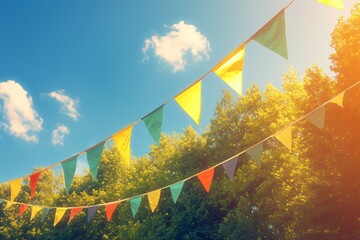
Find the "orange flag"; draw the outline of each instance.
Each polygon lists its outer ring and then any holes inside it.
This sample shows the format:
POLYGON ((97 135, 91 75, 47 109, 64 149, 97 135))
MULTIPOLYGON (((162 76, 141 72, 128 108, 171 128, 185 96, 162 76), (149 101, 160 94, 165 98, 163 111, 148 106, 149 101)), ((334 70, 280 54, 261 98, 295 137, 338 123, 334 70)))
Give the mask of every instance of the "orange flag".
POLYGON ((106 205, 106 213, 107 221, 110 221, 113 214, 119 203, 120 202, 116 202, 114 203, 110 203, 106 205))
POLYGON ((40 176, 41 172, 36 172, 38 173, 35 173, 31 175, 30 176, 30 187, 31 191, 30 198, 31 200, 34 196, 37 182, 40 176))
POLYGON ((83 210, 83 208, 77 207, 73 208, 72 208, 70 212, 70 215, 68 223, 69 224, 76 215, 83 210))
POLYGON ((28 205, 26 204, 20 204, 18 215, 19 216, 27 209, 28 205))
POLYGON ((208 170, 197 175, 197 176, 207 192, 209 192, 213 177, 215 168, 212 168, 208 170))
POLYGON ((130 162, 130 144, 132 132, 132 129, 135 123, 134 123, 121 130, 112 136, 112 138, 114 141, 119 151, 121 156, 129 166, 130 162))
POLYGON ((242 94, 242 76, 244 61, 245 49, 245 45, 241 45, 240 47, 235 50, 213 68, 212 71, 216 74, 225 82, 235 91, 240 95, 242 94))
POLYGON ((22 179, 17 179, 9 182, 10 186, 10 200, 13 201, 19 193, 21 189, 22 179))

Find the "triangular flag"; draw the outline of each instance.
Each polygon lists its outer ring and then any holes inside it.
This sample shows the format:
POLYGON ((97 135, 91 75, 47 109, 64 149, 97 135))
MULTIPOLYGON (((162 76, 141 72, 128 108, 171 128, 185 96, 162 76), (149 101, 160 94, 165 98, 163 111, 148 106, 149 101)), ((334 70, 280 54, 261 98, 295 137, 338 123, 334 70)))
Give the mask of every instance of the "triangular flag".
POLYGON ((244 61, 245 50, 245 46, 241 45, 240 47, 235 50, 214 67, 212 71, 216 74, 225 82, 236 92, 240 95, 242 94, 242 77, 244 61))
POLYGON ((26 204, 20 204, 18 215, 19 217, 28 207, 28 205, 26 204))
POLYGON ((334 103, 340 106, 341 107, 343 107, 343 103, 344 93, 346 92, 343 92, 339 94, 330 100, 329 102, 334 103))
POLYGON ((224 163, 222 165, 224 169, 231 181, 232 181, 234 175, 238 160, 238 157, 237 156, 224 163))
POLYGON ((170 189, 174 203, 176 203, 181 192, 185 182, 183 181, 178 183, 177 183, 170 186, 170 189))
POLYGON ((10 186, 10 200, 13 201, 19 193, 21 189, 22 179, 17 179, 9 182, 10 186))
POLYGON ((199 81, 175 97, 175 100, 190 117, 199 125, 200 121, 201 109, 201 82, 203 81, 199 81))
POLYGON ((95 180, 97 177, 98 169, 101 156, 104 148, 105 142, 87 151, 86 153, 89 167, 93 177, 95 180))
POLYGON ((53 227, 54 225, 55 227, 58 223, 63 217, 67 209, 68 208, 56 208, 55 216, 54 221, 53 227))
POLYGON ((319 128, 322 129, 324 128, 325 116, 325 107, 323 106, 311 113, 307 116, 305 118, 314 125, 319 128))
POLYGON ((114 203, 110 203, 106 205, 106 213, 107 221, 110 221, 113 214, 119 203, 120 202, 116 202, 114 203))
POLYGON ((4 210, 9 208, 10 207, 15 203, 11 201, 6 201, 6 205, 4 209, 4 210))
POLYGON ((30 218, 30 222, 42 208, 41 206, 32 206, 31 214, 30 218))
POLYGON ((74 207, 76 208, 72 208, 70 212, 70 215, 68 223, 69 224, 77 214, 83 210, 83 208, 79 207, 74 207))
POLYGON ((130 144, 132 132, 132 130, 134 123, 121 130, 112 136, 112 138, 114 141, 118 149, 121 156, 128 165, 130 164, 130 144))
POLYGON ((212 168, 208 170, 197 175, 197 176, 207 192, 209 192, 213 177, 215 168, 212 168))
POLYGON ((41 222, 43 222, 48 214, 48 213, 50 209, 48 208, 43 208, 42 214, 41 217, 41 222))
POLYGON ((36 188, 36 185, 41 173, 41 171, 36 173, 35 173, 31 175, 30 176, 30 187, 31 191, 30 198, 31 200, 34 196, 36 188))
POLYGON ((278 54, 288 60, 287 42, 286 38, 285 15, 285 9, 284 9, 276 15, 257 32, 253 38, 257 42, 269 49, 278 54))
POLYGON ((161 106, 143 118, 142 119, 150 134, 157 145, 160 145, 161 127, 162 127, 163 117, 163 113, 164 105, 161 106))
POLYGON ((148 198, 150 206, 152 212, 154 212, 154 211, 156 208, 158 204, 160 197, 161 193, 161 189, 159 189, 148 193, 148 198))
POLYGON ((263 144, 262 142, 254 146, 246 151, 248 155, 252 158, 257 165, 260 165, 261 161, 261 158, 263 150, 263 144))
POLYGON ((75 174, 77 163, 77 156, 69 160, 62 163, 62 166, 64 174, 66 190, 67 194, 68 193, 72 182, 75 174))
POLYGON ((92 219, 98 208, 98 206, 94 206, 89 208, 88 209, 87 222, 89 223, 92 219))
POLYGON ((331 6, 338 9, 343 10, 344 8, 343 0, 318 0, 318 2, 325 4, 329 6, 331 6))
POLYGON ((291 126, 289 126, 285 128, 276 132, 274 136, 284 145, 290 150, 292 149, 292 141, 291 126))
POLYGON ((133 217, 135 217, 136 213, 137 213, 141 203, 142 197, 143 196, 138 196, 140 197, 136 197, 131 199, 130 200, 131 209, 133 217))

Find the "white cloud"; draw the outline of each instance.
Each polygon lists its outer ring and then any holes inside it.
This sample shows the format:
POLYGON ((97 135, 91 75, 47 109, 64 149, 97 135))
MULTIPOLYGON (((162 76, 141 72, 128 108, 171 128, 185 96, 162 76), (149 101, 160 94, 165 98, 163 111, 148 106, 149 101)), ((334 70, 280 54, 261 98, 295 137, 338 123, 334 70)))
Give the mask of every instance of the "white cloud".
POLYGON ((0 82, 0 98, 3 102, 1 111, 3 116, 2 117, 4 122, 0 122, 1 126, 3 127, 12 134, 26 141, 33 142, 38 142, 38 133, 42 130, 42 126, 43 120, 37 113, 33 107, 32 99, 19 83, 12 80, 8 80, 7 82, 0 82))
POLYGON ((53 129, 52 136, 52 141, 53 145, 62 145, 64 144, 64 140, 65 136, 69 134, 70 131, 69 130, 65 125, 59 125, 54 131, 53 129))
POLYGON ((174 72, 179 71, 184 69, 187 63, 186 56, 189 52, 195 62, 201 61, 201 60, 209 58, 210 44, 206 37, 201 33, 197 29, 194 25, 187 24, 183 21, 180 22, 169 27, 172 31, 163 36, 154 35, 149 39, 145 39, 145 45, 142 50, 145 55, 149 49, 153 48, 156 56, 168 63, 172 66, 174 72))
POLYGON ((65 90, 61 89, 63 90, 58 90, 54 92, 49 93, 48 95, 56 100, 62 104, 61 109, 64 113, 74 120, 77 120, 79 116, 79 114, 77 110, 78 101, 77 99, 73 99, 66 95, 65 94, 65 90))

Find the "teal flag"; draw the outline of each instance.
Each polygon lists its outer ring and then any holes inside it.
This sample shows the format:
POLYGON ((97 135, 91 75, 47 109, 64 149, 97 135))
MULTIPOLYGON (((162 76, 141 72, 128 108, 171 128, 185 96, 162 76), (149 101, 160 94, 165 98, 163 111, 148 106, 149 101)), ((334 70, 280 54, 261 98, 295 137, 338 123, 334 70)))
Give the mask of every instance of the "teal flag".
POLYGON ((266 24, 256 33, 253 39, 265 47, 273 51, 288 60, 288 55, 286 35, 285 20, 285 11, 284 9, 280 12, 266 24))
POLYGON ((87 222, 89 223, 92 219, 98 208, 98 206, 94 206, 89 208, 88 207, 87 222))
POLYGON ((42 210, 41 221, 42 222, 44 222, 45 219, 48 214, 48 213, 50 209, 49 208, 45 208, 42 210))
POLYGON ((161 106, 143 118, 142 119, 150 134, 157 145, 160 145, 160 140, 161 130, 163 119, 163 113, 164 105, 161 106))
POLYGON ((134 218, 136 214, 137 213, 140 206, 142 200, 142 196, 141 196, 134 198, 130 199, 130 203, 133 216, 134 218))
POLYGON ((238 160, 238 157, 237 156, 224 163, 222 165, 224 169, 231 181, 232 181, 236 168, 238 160))
POLYGON ((260 165, 261 161, 261 159, 263 148, 263 143, 260 143, 248 150, 247 151, 248 155, 254 160, 257 165, 260 165))
POLYGON ((77 163, 77 156, 69 160, 62 163, 62 166, 64 174, 66 190, 67 194, 68 193, 72 182, 75 174, 77 163))
POLYGON ((89 167, 93 177, 95 180, 97 177, 98 169, 101 156, 104 148, 105 142, 104 142, 99 145, 87 151, 86 153, 89 167))
POLYGON ((177 183, 170 186, 170 189, 174 203, 176 203, 179 196, 182 190, 184 183, 184 181, 177 183))
POLYGON ((311 113, 307 116, 305 118, 314 125, 319 128, 322 129, 324 128, 325 116, 325 108, 323 105, 322 107, 311 113))

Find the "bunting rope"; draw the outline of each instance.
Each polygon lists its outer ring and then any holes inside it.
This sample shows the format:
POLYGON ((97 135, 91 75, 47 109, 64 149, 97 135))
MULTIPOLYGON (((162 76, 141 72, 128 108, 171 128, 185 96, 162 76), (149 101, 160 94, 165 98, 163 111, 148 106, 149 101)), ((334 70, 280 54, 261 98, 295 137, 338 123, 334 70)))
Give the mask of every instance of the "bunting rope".
MULTIPOLYGON (((161 191, 169 187, 173 198, 175 204, 182 189, 183 184, 187 181, 197 176, 207 192, 209 192, 215 168, 223 164, 223 166, 230 179, 232 179, 236 168, 238 157, 247 152, 253 159, 256 162, 251 151, 252 150, 266 141, 271 138, 276 138, 287 147, 291 150, 291 147, 289 147, 278 137, 290 128, 290 137, 291 135, 291 127, 300 121, 306 119, 318 127, 320 127, 312 121, 310 117, 317 111, 321 110, 327 103, 333 103, 343 107, 343 100, 345 92, 360 84, 360 80, 358 82, 352 85, 308 113, 300 117, 275 133, 267 137, 253 145, 225 160, 206 169, 181 180, 157 189, 148 192, 114 201, 106 203, 97 204, 82 206, 58 207, 50 206, 43 206, 24 203, 0 198, 0 202, 7 202, 5 209, 15 204, 20 205, 19 216, 30 206, 37 211, 44 209, 56 209, 54 227, 61 219, 67 209, 75 210, 91 209, 95 211, 88 215, 94 215, 98 207, 105 206, 107 211, 107 219, 109 220, 117 205, 124 201, 130 201, 134 217, 140 205, 142 198, 147 195, 149 200, 152 213, 157 206, 160 196, 161 191), (172 187, 178 187, 176 194, 173 193, 172 187), (132 201, 136 203, 135 209, 133 208, 132 201), (226 167, 231 165, 232 172, 226 167), (108 208, 111 213, 109 218, 108 214, 108 208), (62 217, 57 216, 58 210, 62 217), (230 161, 233 161, 230 165, 230 161)), ((260 157, 261 157, 262 150, 261 148, 260 157)), ((32 213, 31 219, 34 217, 32 213)), ((72 218, 70 217, 69 223, 72 218)), ((291 143, 291 136, 290 141, 291 143)))
MULTIPOLYGON (((267 31, 274 21, 281 15, 283 16, 286 9, 291 6, 291 4, 295 2, 295 0, 293 0, 283 8, 274 16, 262 27, 243 43, 222 60, 218 64, 212 68, 197 80, 182 91, 174 97, 164 102, 160 107, 141 118, 135 121, 127 127, 125 129, 130 128, 130 138, 127 139, 127 144, 130 145, 131 131, 133 126, 139 122, 143 120, 158 109, 161 108, 173 100, 176 100, 183 109, 190 115, 192 115, 185 110, 185 108, 178 99, 182 95, 202 81, 206 76, 213 72, 215 73, 221 78, 231 87, 238 93, 241 94, 238 88, 233 86, 240 83, 232 83, 227 80, 228 76, 216 73, 221 67, 221 65, 226 65, 239 51, 244 50, 246 45, 252 40, 256 41, 287 59, 287 49, 285 55, 280 53, 277 49, 280 46, 271 46, 272 43, 266 43, 260 39, 256 39, 262 31, 267 31)), ((93 150, 106 143, 111 139, 115 140, 114 137, 117 133, 115 134, 101 141, 93 146, 82 151, 66 159, 56 163, 48 166, 36 172, 31 173, 18 178, 0 183, 1 184, 9 183, 17 181, 21 179, 32 177, 34 175, 39 175, 43 172, 61 165, 65 163, 75 159, 81 155, 93 150)), ((131 147, 129 146, 118 146, 125 144, 121 144, 121 138, 119 143, 115 143, 117 145, 121 155, 125 158, 124 160, 129 164, 130 156, 129 149, 122 154, 122 147, 131 147)), ((239 67, 241 68, 240 73, 234 76, 232 74, 231 78, 238 77, 241 85, 242 75, 241 77, 242 71, 243 57, 242 55, 241 63, 239 67)), ((191 116, 198 125, 201 117, 196 115, 197 119, 191 116)), ((281 34, 285 35, 285 29, 283 29, 281 34)), ((124 129, 121 129, 118 133, 121 133, 124 129)), ((201 85, 200 87, 200 98, 201 96, 201 85)), ((96 178, 96 174, 93 174, 94 178, 96 178)), ((285 46, 286 44, 286 38, 285 40, 285 46)), ((235 81, 232 78, 231 81, 235 81)), ((282 26, 285 28, 285 25, 282 26)), ((200 105, 201 108, 201 102, 200 105)))

